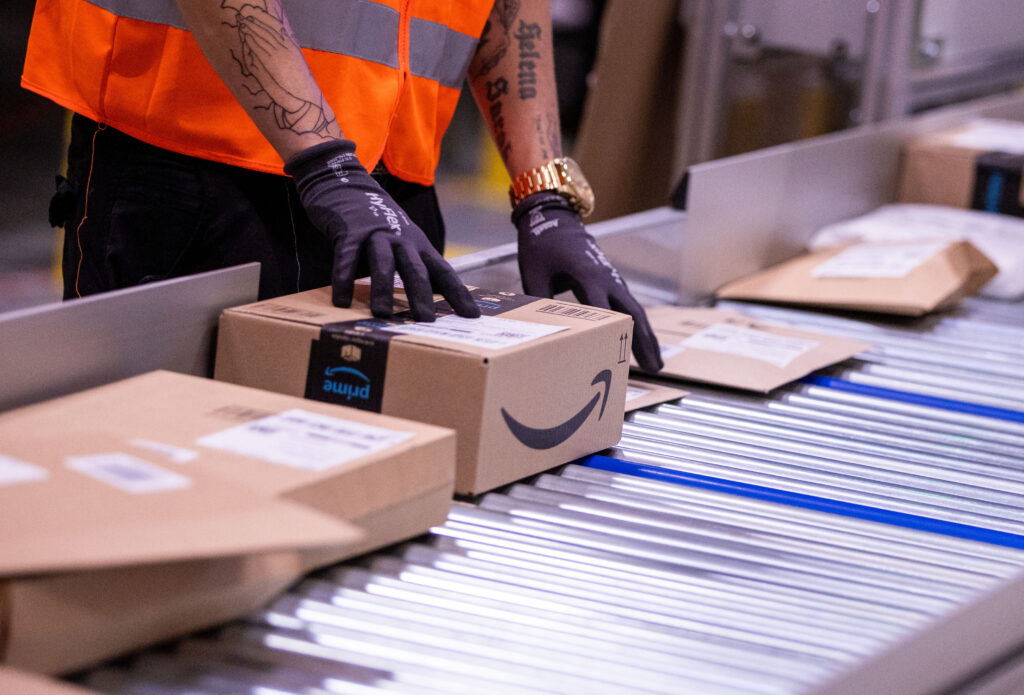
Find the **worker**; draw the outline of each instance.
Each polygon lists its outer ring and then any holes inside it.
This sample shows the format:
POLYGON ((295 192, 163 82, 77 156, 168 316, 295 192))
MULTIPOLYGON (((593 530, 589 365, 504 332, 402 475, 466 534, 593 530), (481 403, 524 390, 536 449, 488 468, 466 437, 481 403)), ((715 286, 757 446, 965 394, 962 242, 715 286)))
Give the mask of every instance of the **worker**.
POLYGON ((653 372, 662 366, 657 342, 642 309, 580 220, 594 202, 585 180, 561 151, 548 0, 50 0, 37 0, 22 83, 73 111, 67 173, 50 205, 51 223, 66 228, 63 270, 66 298, 252 261, 261 262, 261 299, 330 284, 335 305, 350 306, 355 277, 370 274, 372 313, 391 317, 395 272, 404 285, 413 319, 435 320, 434 292, 441 294, 456 314, 474 318, 480 311, 443 255, 444 227, 433 184, 441 143, 466 77, 511 177, 512 220, 518 230, 520 271, 526 293, 546 297, 571 288, 581 302, 630 313, 635 322, 633 352, 642 369, 653 372))

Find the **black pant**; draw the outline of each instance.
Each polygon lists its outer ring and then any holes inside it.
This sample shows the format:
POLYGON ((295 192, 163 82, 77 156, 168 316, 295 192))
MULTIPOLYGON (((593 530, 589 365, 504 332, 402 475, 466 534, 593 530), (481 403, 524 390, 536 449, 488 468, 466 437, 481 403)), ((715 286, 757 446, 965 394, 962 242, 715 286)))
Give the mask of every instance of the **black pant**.
MULTIPOLYGON (((308 220, 291 179, 181 155, 150 145, 76 114, 72 121, 67 180, 61 182, 50 207, 50 224, 65 227, 63 270, 65 299, 256 261, 261 263, 259 298, 263 299, 331 284, 332 251, 327 240, 308 220)), ((444 249, 444 227, 434 188, 405 182, 381 170, 373 175, 440 251, 444 249)))

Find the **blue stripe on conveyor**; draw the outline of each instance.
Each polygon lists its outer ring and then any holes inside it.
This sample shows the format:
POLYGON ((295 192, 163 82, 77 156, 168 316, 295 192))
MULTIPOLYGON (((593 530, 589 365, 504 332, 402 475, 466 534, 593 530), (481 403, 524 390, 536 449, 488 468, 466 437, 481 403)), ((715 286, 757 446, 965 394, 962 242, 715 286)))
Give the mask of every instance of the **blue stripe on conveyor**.
POLYGON ((664 482, 687 486, 855 518, 1018 549, 1024 549, 1024 536, 1010 533, 887 510, 782 490, 689 473, 682 471, 626 461, 601 455, 592 455, 573 462, 582 466, 664 482))
POLYGON ((1024 412, 1008 409, 931 396, 898 390, 855 383, 834 377, 822 376, 809 376, 800 380, 804 383, 861 395, 877 397, 916 405, 925 406, 1008 421, 1024 423, 1024 412))

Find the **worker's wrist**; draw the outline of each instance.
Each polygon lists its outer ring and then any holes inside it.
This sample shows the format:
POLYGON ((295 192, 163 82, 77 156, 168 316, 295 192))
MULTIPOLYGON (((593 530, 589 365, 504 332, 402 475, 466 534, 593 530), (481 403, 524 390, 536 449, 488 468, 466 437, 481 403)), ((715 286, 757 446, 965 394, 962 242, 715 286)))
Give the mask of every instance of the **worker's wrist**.
POLYGON ((342 137, 325 141, 306 148, 288 158, 284 165, 285 174, 295 177, 302 177, 326 166, 336 170, 341 170, 347 172, 365 171, 355 154, 355 143, 342 137))

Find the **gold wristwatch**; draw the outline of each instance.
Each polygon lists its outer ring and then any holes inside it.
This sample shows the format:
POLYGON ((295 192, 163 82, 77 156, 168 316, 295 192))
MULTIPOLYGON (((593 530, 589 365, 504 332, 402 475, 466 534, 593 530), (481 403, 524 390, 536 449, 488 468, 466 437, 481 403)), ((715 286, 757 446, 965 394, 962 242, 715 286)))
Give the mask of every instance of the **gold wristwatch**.
POLYGON ((513 207, 526 197, 534 193, 549 190, 567 199, 573 209, 582 216, 590 214, 594 207, 594 193, 577 163, 569 157, 560 157, 552 160, 539 167, 524 172, 513 179, 509 191, 510 199, 513 207))

